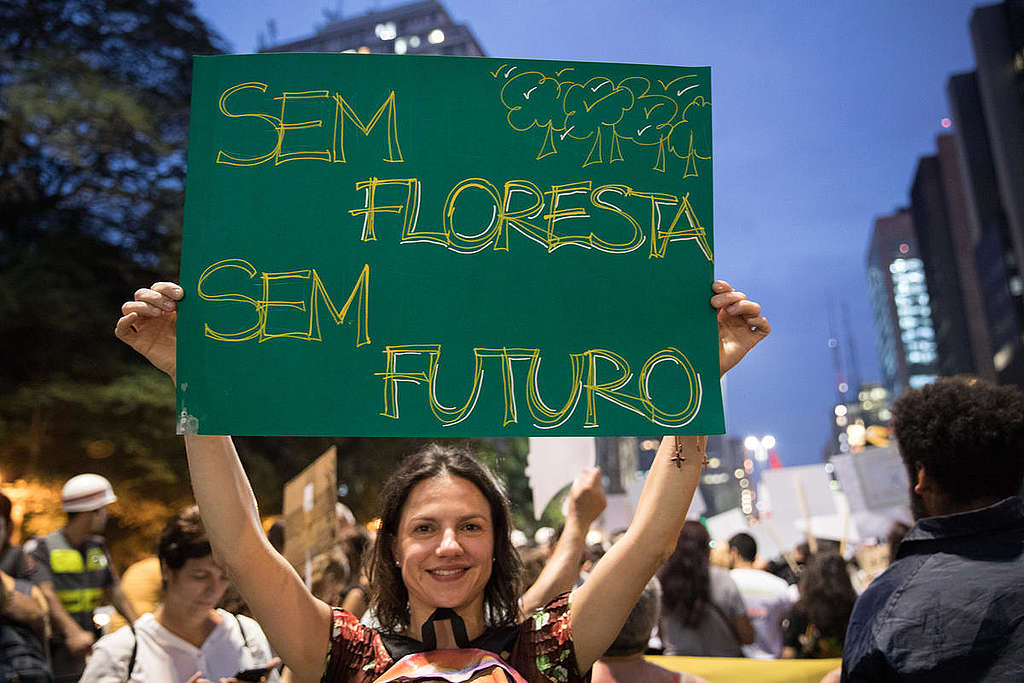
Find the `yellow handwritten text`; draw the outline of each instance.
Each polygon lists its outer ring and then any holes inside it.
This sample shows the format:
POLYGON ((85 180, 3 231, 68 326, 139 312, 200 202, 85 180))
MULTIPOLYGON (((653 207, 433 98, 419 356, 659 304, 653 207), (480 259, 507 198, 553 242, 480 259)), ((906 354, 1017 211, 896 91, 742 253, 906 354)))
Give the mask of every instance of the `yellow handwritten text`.
POLYGON ((327 90, 284 92, 271 100, 280 102, 279 115, 266 114, 267 107, 253 107, 256 111, 237 111, 230 101, 244 91, 251 96, 257 93, 265 95, 269 86, 259 82, 248 82, 235 85, 223 91, 218 102, 219 109, 224 117, 242 119, 250 118, 264 121, 267 125, 265 142, 254 141, 253 145, 265 144, 261 154, 243 156, 237 152, 218 150, 215 163, 236 166, 255 166, 273 160, 275 166, 292 161, 303 160, 333 163, 346 163, 345 134, 347 121, 368 138, 382 118, 386 119, 385 150, 382 159, 387 162, 403 162, 399 139, 395 91, 389 91, 383 102, 365 124, 353 105, 340 92, 332 94, 327 90), (286 138, 289 131, 319 129, 318 143, 314 146, 292 148, 286 138), (325 108, 331 109, 333 118, 328 122, 323 118, 293 119, 292 109, 303 104, 314 107, 314 116, 323 114, 325 108))
POLYGON ((255 339, 261 343, 273 338, 291 338, 321 342, 320 313, 322 306, 337 326, 343 324, 349 316, 349 309, 356 303, 356 347, 369 344, 369 303, 370 269, 368 264, 364 265, 348 298, 340 309, 336 307, 319 275, 315 269, 259 273, 251 263, 242 259, 225 259, 210 265, 201 275, 198 281, 198 296, 205 301, 234 302, 251 306, 256 318, 249 328, 235 332, 224 332, 213 329, 208 322, 204 322, 204 332, 206 337, 225 342, 241 342, 255 339), (239 270, 250 281, 258 277, 262 285, 262 296, 258 299, 237 291, 241 286, 232 291, 209 292, 208 280, 219 279, 222 285, 227 283, 214 275, 223 276, 239 270), (281 308, 297 310, 307 314, 305 329, 271 332, 268 328, 268 321, 273 310, 281 308), (308 289, 308 296, 300 300, 278 300, 271 294, 275 284, 286 280, 297 281, 308 289))
POLYGON ((689 193, 681 195, 641 191, 622 184, 607 184, 594 187, 591 179, 555 185, 545 192, 529 179, 509 179, 501 189, 489 180, 482 178, 468 178, 457 183, 448 194, 441 212, 441 226, 432 230, 419 227, 422 186, 417 178, 369 179, 356 183, 356 191, 364 194, 363 208, 349 209, 350 215, 363 217, 362 241, 376 241, 379 227, 378 214, 396 214, 401 216, 400 243, 433 243, 457 253, 472 254, 489 248, 495 251, 509 251, 509 233, 513 231, 544 247, 549 253, 568 245, 615 254, 630 253, 649 243, 649 258, 665 258, 669 242, 693 241, 707 260, 713 263, 713 254, 706 231, 690 201, 689 193), (473 192, 490 208, 486 225, 457 226, 455 216, 460 199, 473 192), (623 222, 628 238, 622 241, 612 241, 587 228, 587 219, 602 218, 608 214, 623 222), (583 226, 572 231, 562 227, 569 222, 583 226), (402 188, 400 192, 388 191, 390 187, 402 188), (663 210, 673 217, 667 222, 663 210), (379 198, 379 192, 386 193, 386 199, 379 198))
POLYGON ((386 359, 384 372, 374 373, 383 380, 384 395, 382 415, 396 420, 400 418, 399 401, 399 385, 405 383, 425 386, 426 404, 444 427, 457 425, 474 413, 484 385, 485 368, 490 367, 499 373, 503 396, 503 425, 516 424, 520 419, 514 368, 517 363, 528 363, 526 381, 525 402, 535 427, 547 430, 562 425, 574 415, 581 399, 585 405, 584 428, 598 427, 598 399, 603 399, 648 419, 651 423, 666 427, 679 427, 687 424, 699 413, 702 397, 702 379, 685 355, 677 349, 668 347, 651 355, 643 365, 635 381, 630 365, 622 356, 604 348, 569 354, 569 375, 565 401, 560 408, 550 408, 541 397, 538 386, 538 375, 541 363, 541 350, 534 348, 475 348, 473 379, 465 401, 454 406, 446 406, 438 398, 437 386, 442 349, 440 344, 388 345, 383 351, 386 359), (665 364, 674 365, 680 370, 686 401, 676 410, 664 409, 651 394, 650 379, 655 369, 665 364), (601 377, 599 365, 612 366, 612 377, 601 377))

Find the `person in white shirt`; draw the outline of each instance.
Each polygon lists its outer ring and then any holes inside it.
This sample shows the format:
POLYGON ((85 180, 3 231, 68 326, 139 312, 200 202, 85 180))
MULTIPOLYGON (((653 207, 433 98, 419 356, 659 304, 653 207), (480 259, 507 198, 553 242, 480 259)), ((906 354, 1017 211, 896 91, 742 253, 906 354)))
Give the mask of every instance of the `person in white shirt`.
POLYGON ((754 628, 755 636, 754 644, 743 646, 744 655, 749 658, 766 659, 780 658, 782 650, 782 621, 793 604, 793 596, 786 581, 768 572, 754 568, 754 563, 757 553, 757 545, 755 539, 747 533, 739 532, 729 540, 729 557, 730 575, 738 587, 747 609, 747 615, 754 628))
POLYGON ((96 643, 81 679, 81 683, 108 683, 144 680, 148 683, 194 683, 198 681, 231 679, 237 672, 271 666, 270 672, 259 680, 275 683, 280 680, 276 668, 280 661, 273 657, 265 635, 257 622, 245 616, 236 616, 215 607, 230 584, 225 572, 213 559, 208 539, 197 508, 193 506, 182 511, 169 522, 161 537, 158 550, 165 591, 165 602, 151 614, 146 614, 134 623, 102 638, 96 643))

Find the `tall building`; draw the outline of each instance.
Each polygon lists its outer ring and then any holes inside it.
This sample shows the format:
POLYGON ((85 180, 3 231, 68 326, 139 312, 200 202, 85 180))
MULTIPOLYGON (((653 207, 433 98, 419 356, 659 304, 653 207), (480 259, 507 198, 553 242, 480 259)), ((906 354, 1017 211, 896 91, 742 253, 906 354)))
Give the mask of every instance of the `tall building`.
POLYGON ((313 35, 305 38, 264 48, 263 52, 348 52, 394 54, 484 56, 484 52, 468 27, 453 20, 441 3, 434 0, 421 0, 348 18, 333 17, 313 35))
POLYGON ((947 94, 955 124, 954 129, 964 190, 968 224, 980 287, 984 293, 983 304, 993 355, 993 367, 999 384, 1024 384, 1024 286, 1001 196, 993 160, 988 127, 985 119, 976 73, 952 75, 947 85, 947 94))
POLYGON ((911 214, 924 268, 932 315, 938 356, 937 363, 938 374, 945 376, 977 373, 975 357, 979 350, 975 348, 968 323, 968 314, 981 315, 981 310, 970 311, 966 309, 965 288, 977 287, 977 282, 962 281, 961 262, 965 257, 958 249, 962 230, 966 232, 966 226, 954 224, 950 204, 959 197, 948 191, 947 183, 955 174, 949 172, 949 157, 929 156, 920 158, 911 190, 911 214))
POLYGON ((904 207, 891 215, 876 218, 867 256, 869 290, 873 311, 879 352, 885 387, 890 394, 898 395, 907 387, 916 388, 933 381, 937 375, 937 357, 929 296, 910 211, 904 207))
POLYGON ((992 345, 975 258, 973 241, 969 223, 966 195, 961 172, 962 165, 954 136, 950 134, 937 136, 936 142, 943 188, 945 196, 950 239, 954 248, 955 276, 959 282, 971 353, 971 367, 974 375, 989 381, 996 381, 993 359, 992 345))
POLYGON ((869 280, 886 388, 894 393, 927 380, 932 375, 970 374, 1005 384, 1024 385, 1024 0, 1005 0, 1000 4, 978 7, 971 16, 970 29, 977 64, 975 72, 953 75, 947 83, 947 94, 955 125, 953 135, 940 135, 936 141, 936 155, 920 158, 910 192, 910 209, 877 219, 868 255, 869 280), (934 354, 924 368, 911 368, 910 353, 916 352, 919 359, 928 357, 928 346, 934 354), (930 309, 930 328, 918 314, 925 308, 930 309), (926 295, 916 292, 926 285, 926 295))
POLYGON ((1001 4, 978 7, 971 17, 970 28, 976 63, 977 81, 990 138, 993 165, 998 182, 998 189, 1006 215, 1017 265, 1024 264, 1024 0, 1005 0, 1001 4))

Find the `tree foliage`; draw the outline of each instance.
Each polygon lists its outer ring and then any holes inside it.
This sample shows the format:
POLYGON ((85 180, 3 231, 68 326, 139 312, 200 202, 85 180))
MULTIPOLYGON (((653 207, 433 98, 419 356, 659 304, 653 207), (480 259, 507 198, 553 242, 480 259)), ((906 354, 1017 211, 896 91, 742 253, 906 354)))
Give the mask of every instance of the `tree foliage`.
MULTIPOLYGON (((0 357, 0 472, 7 480, 27 477, 57 488, 68 476, 87 470, 110 477, 123 500, 164 502, 143 520, 125 519, 111 533, 129 538, 131 529, 153 531, 158 517, 190 497, 182 445, 173 433, 174 400, 172 384, 114 339, 112 332, 119 306, 139 286, 176 277, 183 206, 192 56, 224 51, 224 42, 197 15, 191 0, 9 0, 0 4, 0 357)), ((339 480, 349 488, 344 499, 364 522, 373 516, 380 484, 423 439, 238 439, 239 451, 265 513, 280 511, 283 484, 335 442, 339 448, 339 480)), ((525 477, 525 440, 474 441, 473 446, 507 483, 521 528, 533 529, 529 493, 525 477)))
POLYGON ((126 480, 145 480, 171 498, 188 490, 178 444, 172 435, 173 393, 169 382, 146 370, 111 335, 119 305, 141 284, 174 276, 182 212, 192 55, 221 52, 223 42, 196 14, 191 0, 14 0, 0 4, 0 353, 7 361, 0 368, 0 451, 7 475, 73 473, 89 468, 126 480))

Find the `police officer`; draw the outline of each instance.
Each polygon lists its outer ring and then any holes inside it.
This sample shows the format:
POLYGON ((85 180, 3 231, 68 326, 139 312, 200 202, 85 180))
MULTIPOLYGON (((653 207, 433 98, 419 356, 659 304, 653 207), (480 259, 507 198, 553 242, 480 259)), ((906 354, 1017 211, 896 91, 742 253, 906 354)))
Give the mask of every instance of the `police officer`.
POLYGON ((115 501, 116 497, 108 480, 96 474, 80 474, 67 481, 62 491, 62 504, 68 520, 64 527, 42 538, 30 540, 25 547, 41 568, 44 578, 39 584, 49 605, 55 632, 51 650, 54 678, 57 683, 78 681, 84 669, 86 656, 99 633, 93 621, 93 611, 103 602, 104 594, 130 624, 137 618, 134 608, 121 589, 118 575, 114 569, 100 533, 104 530, 107 520, 107 505, 115 501))

